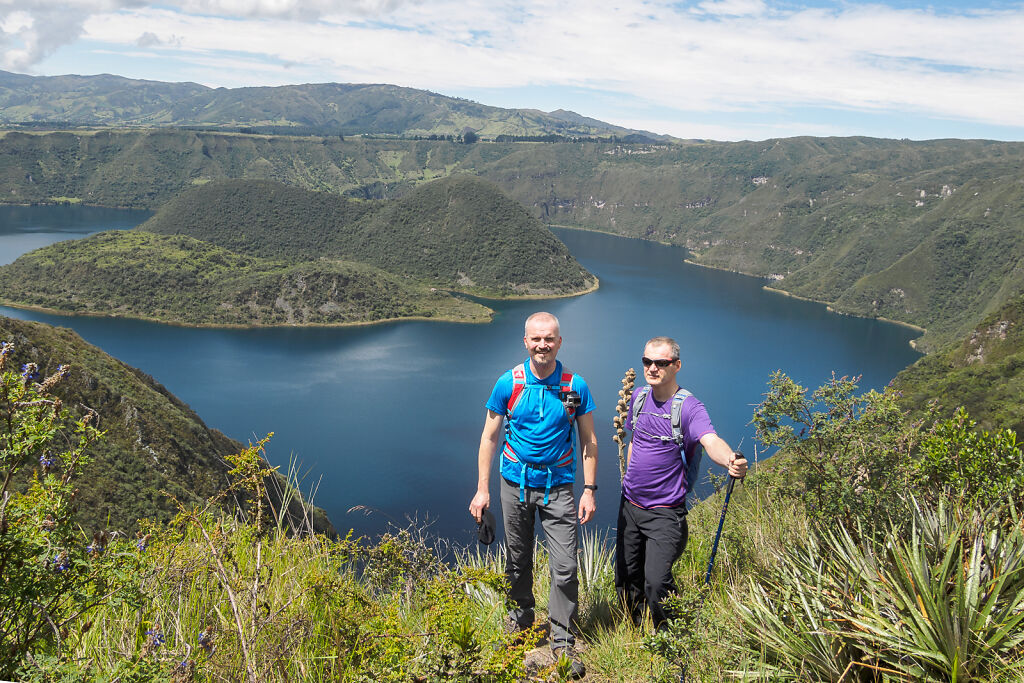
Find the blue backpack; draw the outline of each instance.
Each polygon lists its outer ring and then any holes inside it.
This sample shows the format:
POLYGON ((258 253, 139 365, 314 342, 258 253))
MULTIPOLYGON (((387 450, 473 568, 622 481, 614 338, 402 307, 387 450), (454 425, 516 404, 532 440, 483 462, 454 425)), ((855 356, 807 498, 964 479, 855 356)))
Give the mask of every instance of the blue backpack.
MULTIPOLYGON (((566 451, 553 463, 535 463, 527 462, 514 452, 506 439, 503 449, 503 458, 510 463, 519 464, 520 501, 525 502, 526 470, 530 468, 547 472, 544 500, 544 504, 547 504, 554 474, 553 468, 568 468, 567 474, 571 477, 575 470, 575 454, 574 433, 576 406, 566 401, 564 397, 573 391, 571 386, 574 374, 562 366, 558 393, 563 405, 569 424, 569 441, 566 451)), ((509 422, 526 386, 525 362, 512 369, 513 387, 506 409, 506 434, 510 428, 509 422)), ((545 391, 552 390, 553 386, 549 389, 547 385, 543 385, 545 391)))
MULTIPOLYGON (((649 434, 652 438, 656 438, 666 442, 670 441, 679 446, 681 456, 684 460, 687 489, 686 496, 694 488, 699 471, 700 464, 703 454, 703 448, 698 442, 691 462, 687 460, 684 445, 685 440, 682 429, 681 420, 681 414, 684 400, 692 394, 685 389, 679 388, 673 397, 669 414, 661 413, 647 413, 670 420, 671 428, 671 436, 665 436, 649 434)), ((632 425, 635 430, 639 415, 652 387, 648 385, 641 387, 633 403, 632 416, 632 425)))

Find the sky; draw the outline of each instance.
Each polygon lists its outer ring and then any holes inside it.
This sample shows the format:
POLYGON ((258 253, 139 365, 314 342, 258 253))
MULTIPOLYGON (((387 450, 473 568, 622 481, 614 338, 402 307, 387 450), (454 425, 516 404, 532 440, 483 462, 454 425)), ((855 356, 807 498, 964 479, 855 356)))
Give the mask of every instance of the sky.
POLYGON ((319 82, 396 84, 508 108, 566 109, 613 124, 685 138, 752 140, 803 135, 929 139, 950 137, 1024 141, 1024 3, 993 0, 938 1, 930 4, 898 0, 883 3, 751 0, 218 0, 0 0, 0 70, 40 76, 109 73, 137 79, 196 82, 212 87, 267 86, 319 82))

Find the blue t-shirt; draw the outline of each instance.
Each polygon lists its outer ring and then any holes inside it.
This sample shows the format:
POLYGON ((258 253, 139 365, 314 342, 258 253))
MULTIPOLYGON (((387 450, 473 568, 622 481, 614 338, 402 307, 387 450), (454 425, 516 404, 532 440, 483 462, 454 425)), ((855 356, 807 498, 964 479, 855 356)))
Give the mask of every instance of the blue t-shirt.
MULTIPOLYGON (((501 457, 501 472, 503 477, 518 484, 523 473, 522 462, 542 468, 526 467, 526 487, 544 488, 548 480, 547 466, 552 470, 552 485, 572 482, 575 469, 575 442, 565 408, 559 396, 561 378, 563 371, 562 363, 557 360, 555 371, 545 379, 539 380, 532 374, 528 360, 523 364, 525 384, 511 417, 506 422, 506 435, 501 457)), ((514 388, 513 369, 509 369, 498 379, 486 404, 486 409, 504 415, 514 388)), ((581 403, 575 412, 576 417, 593 411, 595 406, 586 382, 578 375, 573 375, 570 387, 580 395, 581 403)))

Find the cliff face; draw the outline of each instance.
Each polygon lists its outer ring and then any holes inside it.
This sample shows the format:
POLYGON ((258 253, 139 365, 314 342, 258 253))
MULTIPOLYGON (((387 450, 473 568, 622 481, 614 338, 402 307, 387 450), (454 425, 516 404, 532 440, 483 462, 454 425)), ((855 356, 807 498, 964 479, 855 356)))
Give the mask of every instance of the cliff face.
MULTIPOLYGON (((14 363, 35 362, 44 376, 53 373, 59 364, 71 365, 71 372, 54 391, 73 413, 80 414, 86 406, 98 412, 100 428, 107 434, 92 450, 93 460, 79 476, 79 521, 87 531, 100 528, 133 530, 139 519, 168 520, 176 511, 169 494, 184 503, 200 502, 225 487, 228 482, 226 455, 240 451, 244 445, 207 426, 195 412, 151 377, 119 361, 81 339, 74 331, 0 316, 0 340, 15 343, 14 363)), ((314 522, 318 530, 333 534, 333 528, 323 512, 317 509, 314 522)))

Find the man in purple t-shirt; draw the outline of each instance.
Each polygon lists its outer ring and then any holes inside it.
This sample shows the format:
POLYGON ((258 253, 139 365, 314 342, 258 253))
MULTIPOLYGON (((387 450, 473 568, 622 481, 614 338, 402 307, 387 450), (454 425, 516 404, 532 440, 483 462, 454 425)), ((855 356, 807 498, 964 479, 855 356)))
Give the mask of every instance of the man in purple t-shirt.
MULTIPOLYGON (((616 589, 635 624, 639 625, 645 602, 650 611, 655 628, 662 628, 673 616, 661 602, 676 589, 671 568, 684 550, 688 535, 685 496, 695 483, 686 480, 686 464, 702 446, 713 461, 728 469, 729 475, 738 478, 745 476, 748 463, 717 435, 703 404, 693 396, 687 396, 682 404, 681 427, 684 442, 681 446, 672 439, 671 410, 673 397, 679 389, 676 376, 681 367, 679 344, 669 337, 656 337, 647 342, 642 360, 645 379, 651 387, 634 424, 632 403, 625 427, 632 432, 618 516, 615 577, 616 589)), ((633 393, 634 402, 640 391, 633 393)))

